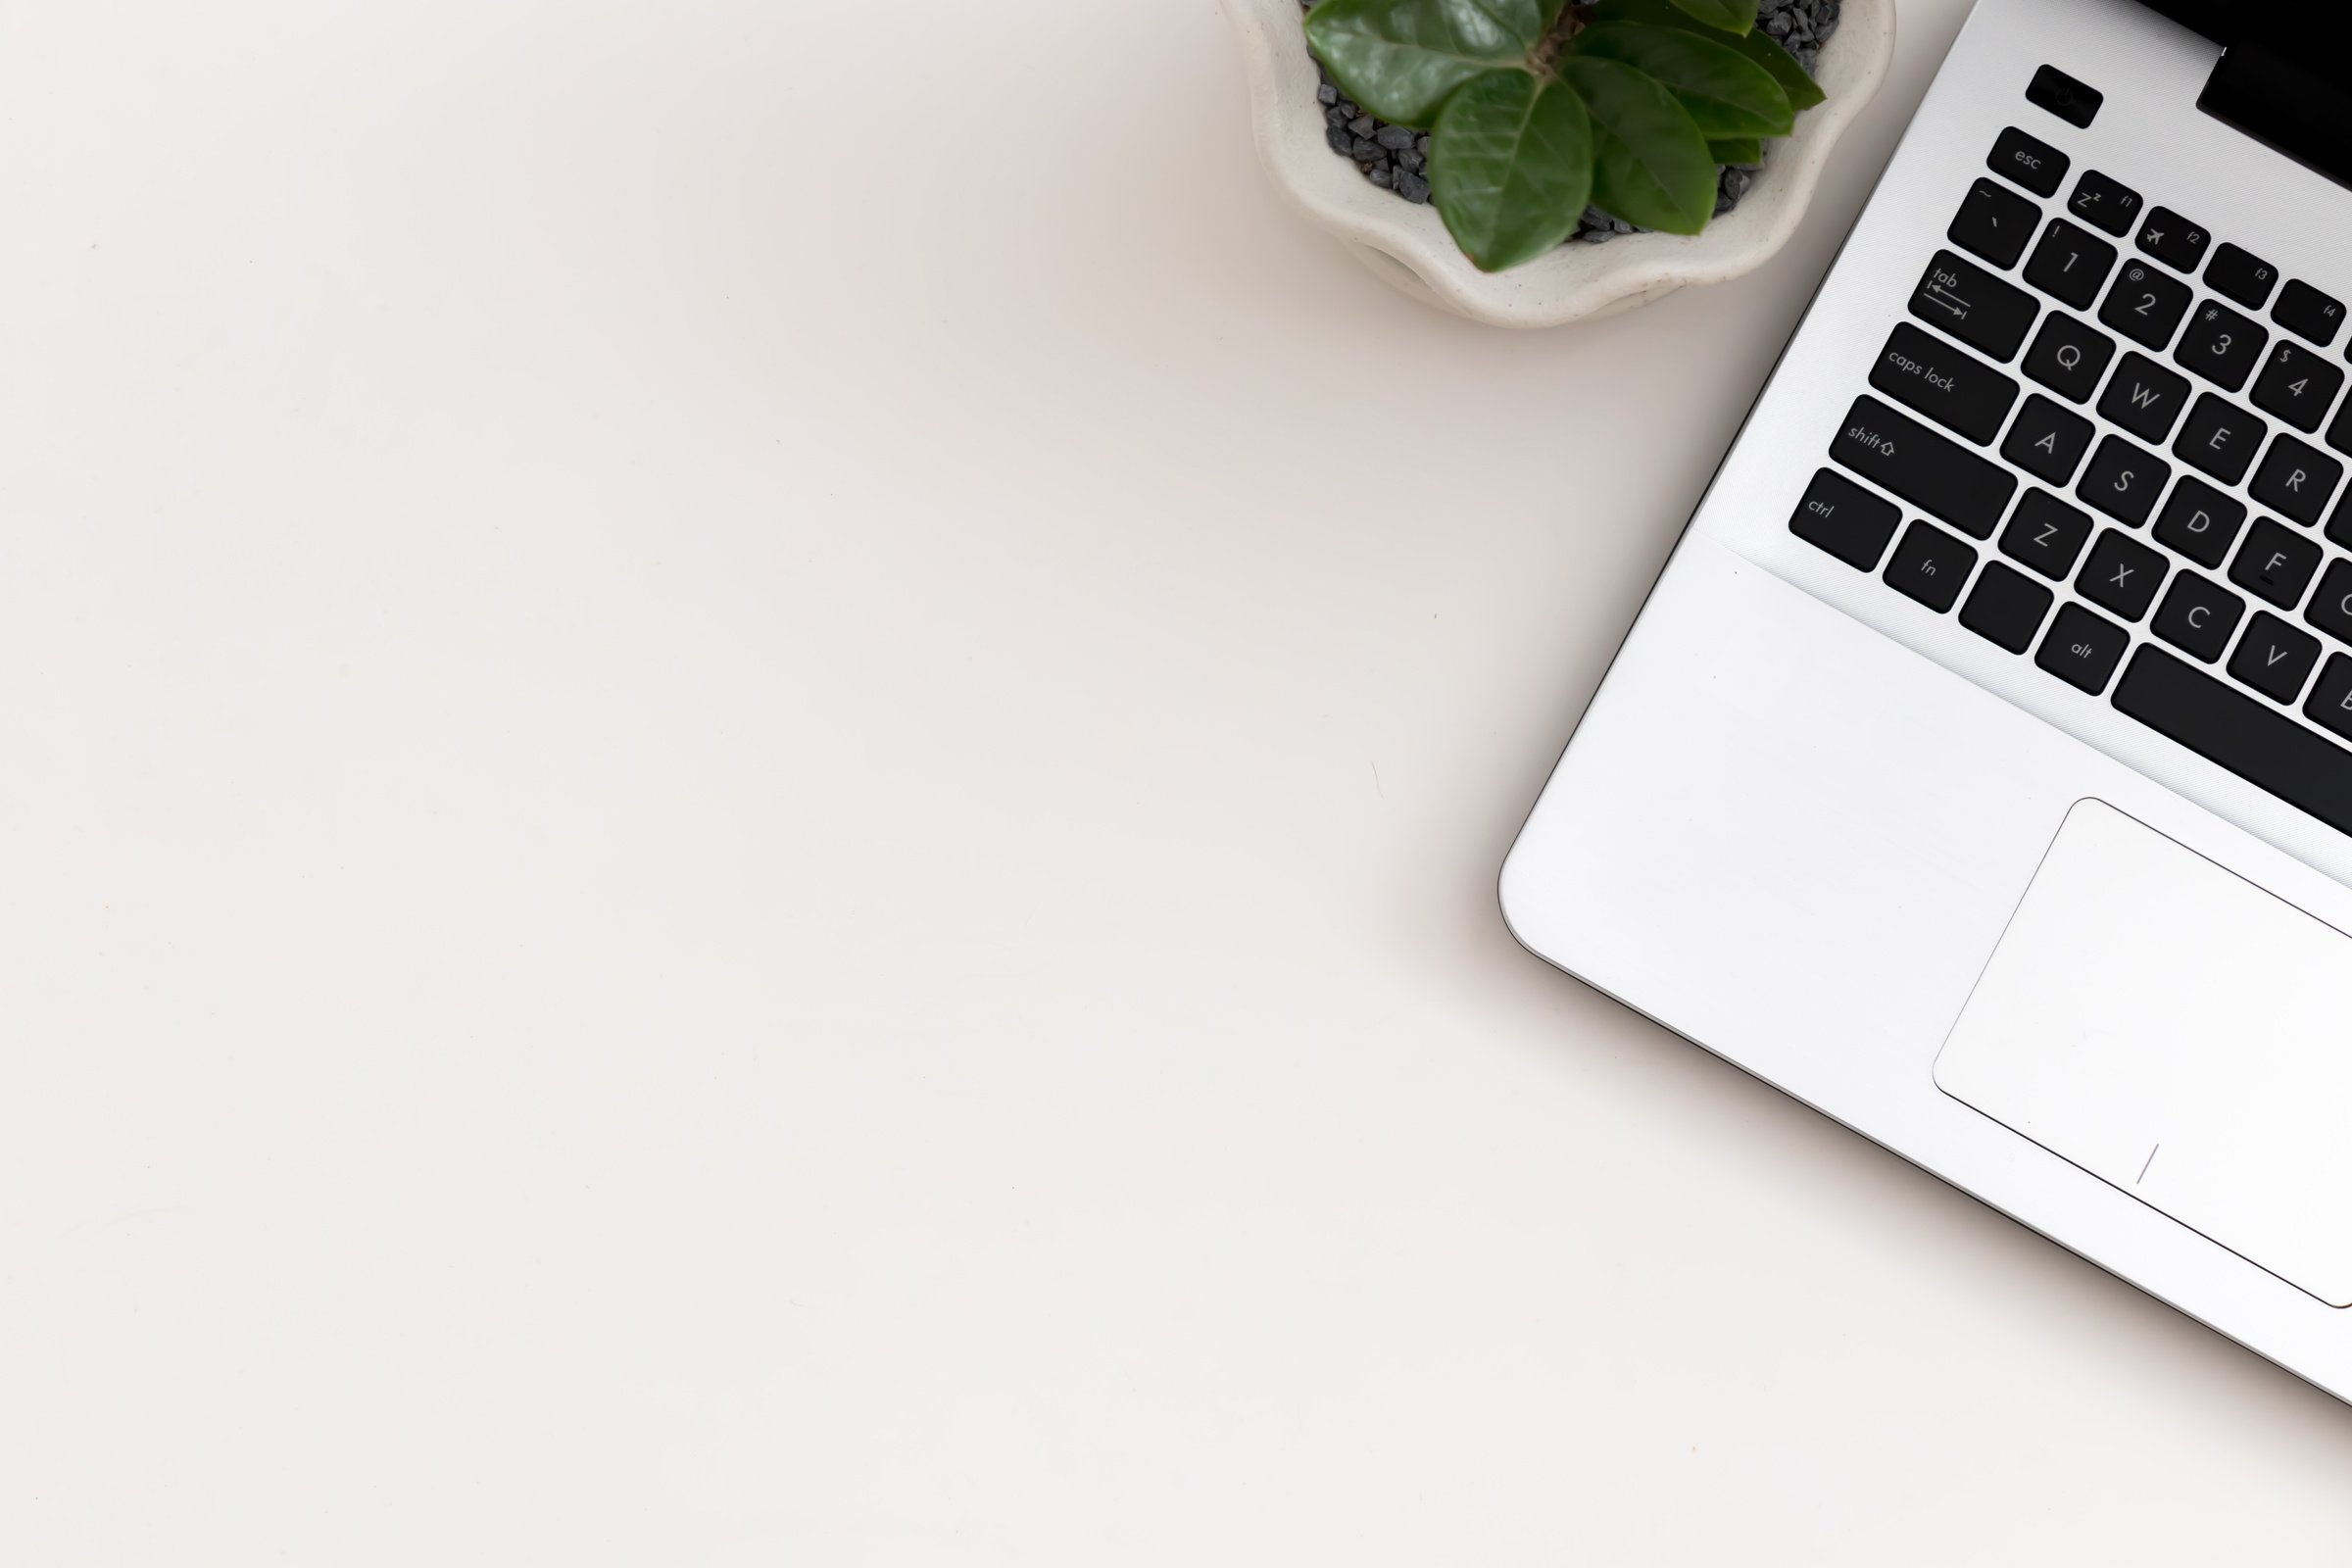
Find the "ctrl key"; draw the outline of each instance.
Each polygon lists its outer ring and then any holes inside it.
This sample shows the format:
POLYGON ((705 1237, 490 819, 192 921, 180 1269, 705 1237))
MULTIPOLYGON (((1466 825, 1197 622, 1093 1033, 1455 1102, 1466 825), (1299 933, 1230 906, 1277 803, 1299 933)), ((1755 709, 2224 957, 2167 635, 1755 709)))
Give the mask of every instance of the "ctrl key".
POLYGON ((1900 508, 1829 469, 1818 470, 1790 521, 1791 532, 1859 570, 1873 570, 1883 556, 1900 518, 1900 508))
POLYGON ((2124 628, 2077 604, 2063 606, 2040 645, 2034 661, 2040 668, 2094 696, 2104 690, 2129 644, 2129 636, 2124 628))

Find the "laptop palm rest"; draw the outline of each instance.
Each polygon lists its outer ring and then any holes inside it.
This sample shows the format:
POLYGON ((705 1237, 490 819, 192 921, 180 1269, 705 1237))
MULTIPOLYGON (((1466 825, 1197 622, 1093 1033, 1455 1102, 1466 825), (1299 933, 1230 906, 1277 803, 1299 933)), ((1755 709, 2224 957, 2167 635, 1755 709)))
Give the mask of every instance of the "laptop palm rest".
POLYGON ((2083 800, 2070 813, 1936 1061, 1936 1081, 1949 1095, 2334 1307, 2352 1306, 2352 938, 2100 802, 2083 800))

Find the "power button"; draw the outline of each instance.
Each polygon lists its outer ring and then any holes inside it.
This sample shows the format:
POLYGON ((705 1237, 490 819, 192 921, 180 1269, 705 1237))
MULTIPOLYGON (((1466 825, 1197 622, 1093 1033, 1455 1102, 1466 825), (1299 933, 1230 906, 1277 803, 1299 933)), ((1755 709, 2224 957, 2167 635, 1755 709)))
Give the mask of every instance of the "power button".
POLYGON ((2026 94, 2030 101, 2079 127, 2089 126, 2103 103, 2103 94, 2046 64, 2037 69, 2026 94))

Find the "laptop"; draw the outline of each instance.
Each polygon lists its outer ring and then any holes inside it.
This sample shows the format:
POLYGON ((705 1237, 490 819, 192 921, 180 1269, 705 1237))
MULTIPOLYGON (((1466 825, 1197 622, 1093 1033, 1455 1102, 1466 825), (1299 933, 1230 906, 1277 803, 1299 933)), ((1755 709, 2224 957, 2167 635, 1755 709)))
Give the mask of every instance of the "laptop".
POLYGON ((2330 1392, 2352 1399, 2352 55, 2332 8, 2087 0, 1981 0, 1671 558, 1507 858, 1499 889, 1510 929, 1532 952, 2330 1392))

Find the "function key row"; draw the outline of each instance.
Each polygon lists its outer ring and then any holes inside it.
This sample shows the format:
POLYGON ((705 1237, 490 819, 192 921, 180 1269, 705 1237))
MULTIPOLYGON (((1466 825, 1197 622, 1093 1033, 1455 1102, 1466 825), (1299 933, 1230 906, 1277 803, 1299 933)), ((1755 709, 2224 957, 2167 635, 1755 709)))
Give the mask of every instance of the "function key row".
MULTIPOLYGON (((2270 318, 2282 327, 2323 347, 2332 345, 2344 322, 2344 304, 2300 280, 2289 280, 2281 290, 2275 267, 2229 241, 2212 247, 2210 232, 2175 211, 2159 206, 2149 210, 2135 236, 2136 248, 2176 271, 2193 276, 2203 263, 2205 283, 2217 293, 2249 310, 2261 310, 2278 290, 2270 318)), ((1955 225, 1953 240, 2007 269, 2023 254, 2023 242, 2013 240, 2014 229, 2037 222, 2038 212, 1991 182, 1981 180, 1963 219, 1987 245, 1982 248, 1955 225)), ((2013 184, 2043 198, 2056 195, 2072 164, 2066 154, 2013 125, 1998 136, 1986 165, 2013 184)), ((2131 231, 2143 204, 2139 194, 2100 171, 2084 170, 2065 205, 2082 221, 2119 238, 2131 231)), ((2090 237, 2076 229, 2064 237, 2066 250, 2082 255, 2084 266, 2097 252, 2082 243, 2090 237)))

